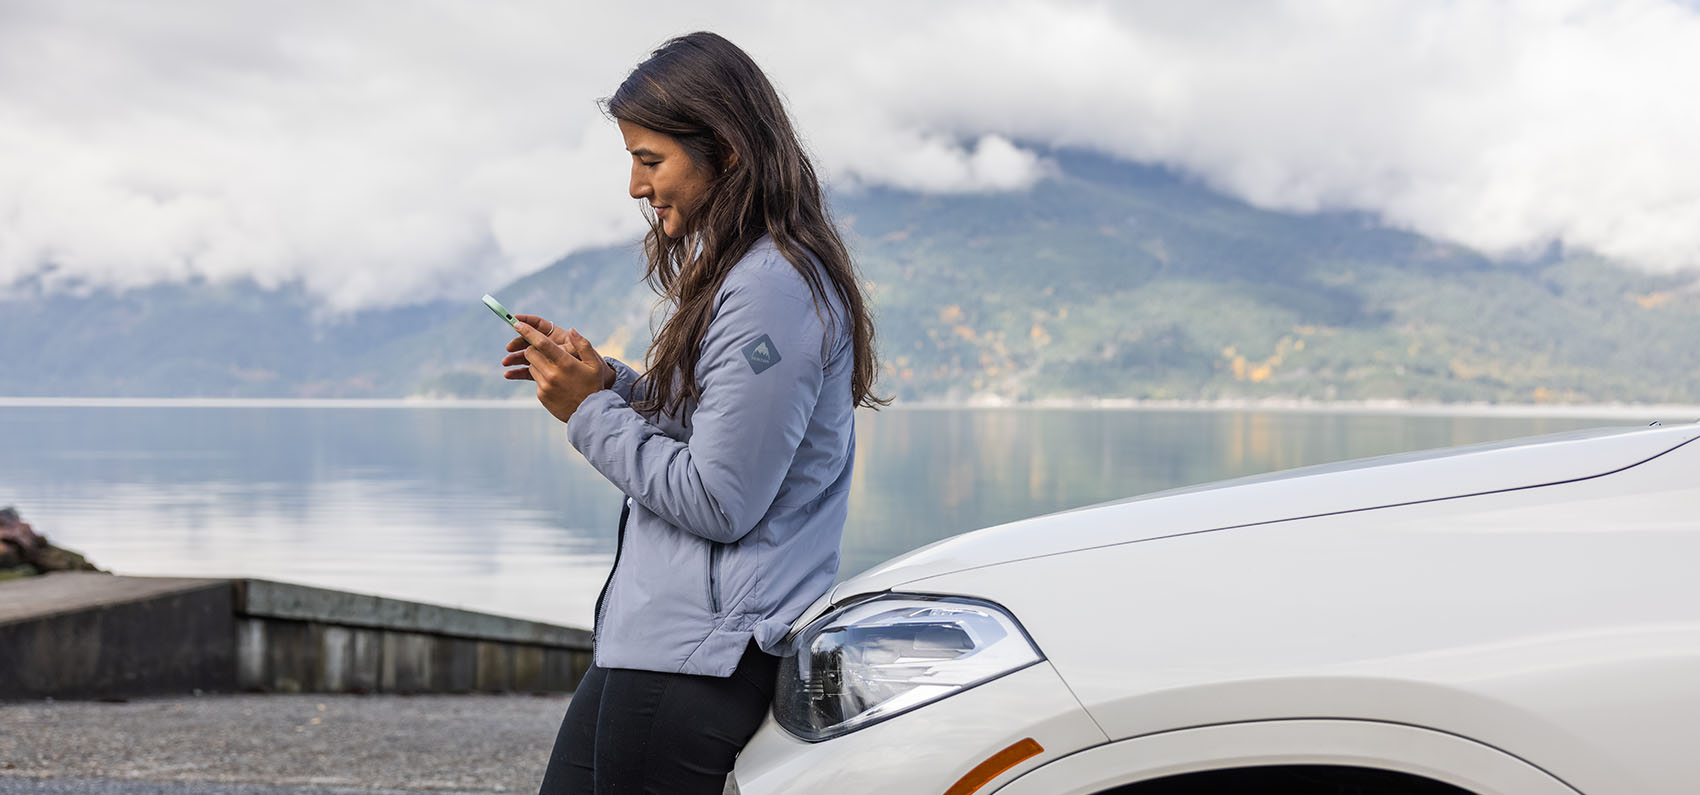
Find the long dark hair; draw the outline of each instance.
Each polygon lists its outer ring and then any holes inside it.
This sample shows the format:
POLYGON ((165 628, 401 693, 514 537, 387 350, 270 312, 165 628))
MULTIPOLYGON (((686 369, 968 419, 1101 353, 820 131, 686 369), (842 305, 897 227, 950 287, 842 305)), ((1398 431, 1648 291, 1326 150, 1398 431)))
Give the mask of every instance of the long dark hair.
POLYGON ((797 137, 779 95, 757 65, 745 52, 718 34, 698 32, 667 41, 636 68, 604 104, 611 117, 674 137, 698 168, 713 175, 707 195, 680 238, 669 238, 652 213, 645 243, 647 281, 676 310, 664 323, 647 357, 646 388, 633 406, 641 411, 675 411, 685 400, 701 398, 695 375, 698 350, 712 318, 714 298, 727 274, 764 233, 809 284, 816 307, 832 332, 825 285, 812 262, 817 261, 847 311, 854 356, 851 392, 855 405, 877 408, 891 401, 871 394, 877 371, 871 318, 849 254, 826 210, 816 172, 797 137))

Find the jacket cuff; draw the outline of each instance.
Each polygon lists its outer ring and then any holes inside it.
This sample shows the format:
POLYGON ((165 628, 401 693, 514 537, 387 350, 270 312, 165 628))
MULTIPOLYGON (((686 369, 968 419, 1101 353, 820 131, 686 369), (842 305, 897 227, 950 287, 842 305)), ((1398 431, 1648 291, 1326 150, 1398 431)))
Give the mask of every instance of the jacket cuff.
POLYGON ((612 368, 615 374, 614 384, 608 389, 615 393, 623 400, 629 402, 631 398, 631 389, 638 377, 638 373, 634 369, 617 359, 610 357, 603 357, 604 362, 612 368))
POLYGON ((588 396, 574 412, 567 423, 567 436, 570 444, 583 455, 586 449, 585 443, 597 436, 594 427, 600 425, 611 412, 627 407, 627 401, 612 389, 603 389, 595 392, 588 396))

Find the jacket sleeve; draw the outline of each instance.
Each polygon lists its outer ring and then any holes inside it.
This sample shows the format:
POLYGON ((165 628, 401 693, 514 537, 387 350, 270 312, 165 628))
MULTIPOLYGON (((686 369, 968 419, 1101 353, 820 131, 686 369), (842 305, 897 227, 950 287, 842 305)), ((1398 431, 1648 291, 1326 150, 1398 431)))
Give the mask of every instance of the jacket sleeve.
POLYGON ((612 368, 615 374, 615 380, 610 389, 623 400, 628 402, 632 401, 631 390, 633 385, 639 376, 634 369, 617 359, 610 357, 603 357, 604 362, 612 368))
POLYGON ((583 402, 568 423, 568 439, 595 468, 633 499, 677 527, 716 542, 733 543, 754 527, 772 506, 807 427, 822 387, 824 326, 804 282, 794 274, 764 268, 761 279, 729 279, 703 341, 696 371, 702 395, 693 415, 689 442, 674 440, 630 407, 627 399, 608 389, 594 393, 583 402))

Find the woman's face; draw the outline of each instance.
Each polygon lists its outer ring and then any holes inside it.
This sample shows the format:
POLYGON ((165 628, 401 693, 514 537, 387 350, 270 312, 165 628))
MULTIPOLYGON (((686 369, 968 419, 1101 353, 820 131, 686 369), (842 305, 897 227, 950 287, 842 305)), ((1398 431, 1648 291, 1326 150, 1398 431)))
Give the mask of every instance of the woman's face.
POLYGON ((688 222, 701 207, 711 182, 711 174, 692 160, 674 137, 621 119, 618 124, 633 162, 629 194, 634 198, 647 200, 661 223, 663 233, 672 239, 683 236, 688 227, 688 222))

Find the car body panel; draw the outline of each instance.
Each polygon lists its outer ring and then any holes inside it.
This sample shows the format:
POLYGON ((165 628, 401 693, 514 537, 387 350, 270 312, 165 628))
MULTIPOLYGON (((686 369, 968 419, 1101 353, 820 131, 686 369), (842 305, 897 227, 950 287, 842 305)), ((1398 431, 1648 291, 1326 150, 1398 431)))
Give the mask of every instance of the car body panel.
POLYGON ((1065 687, 1104 739, 1058 759, 1053 750, 993 782, 1011 793, 1079 791, 1073 777, 1144 776, 1259 763, 1359 764, 1426 775, 1485 793, 1547 794, 1555 783, 1592 795, 1689 793, 1700 772, 1700 587, 1700 425, 1563 435, 1477 448, 1355 462, 1177 491, 1038 518, 959 536, 894 560, 844 582, 797 620, 800 627, 835 605, 887 591, 983 599, 1003 606, 1023 625, 1059 682, 1024 671, 812 747, 768 722, 737 767, 740 784, 752 772, 764 792, 800 792, 772 770, 807 776, 816 763, 851 778, 810 777, 822 791, 938 791, 988 755, 1015 740, 1032 701, 1021 689, 1065 687), (1406 753, 1370 741, 1398 734, 1388 726, 1421 733, 1406 753), (885 756, 882 778, 856 778, 858 765, 877 766, 885 756), (858 762, 839 767, 840 749, 858 762), (1117 758, 1138 763, 1118 772, 1117 758))
POLYGON ((733 777, 740 795, 776 795, 780 793, 942 793, 983 760, 1029 736, 1046 750, 994 780, 1007 781, 1034 767, 1081 749, 1103 744, 1107 739, 1047 663, 1041 662, 923 707, 925 720, 905 720, 903 715, 824 742, 812 744, 799 740, 777 726, 770 715, 741 754, 733 777))
POLYGON ((1011 611, 1112 740, 1222 723, 1303 718, 1373 720, 1420 726, 1472 739, 1529 760, 1586 793, 1689 793, 1700 778, 1700 755, 1693 754, 1700 700, 1700 445, 1688 445, 1635 467, 1604 476, 1555 485, 1348 513, 1024 559, 903 583, 901 591, 993 599, 1011 611))
POLYGON ((1260 524, 1409 503, 1526 488, 1595 477, 1640 463, 1700 436, 1700 426, 1591 430, 1445 450, 1395 455, 1312 467, 1183 489, 1015 522, 949 538, 894 558, 834 587, 827 601, 835 604, 854 594, 887 590, 925 577, 1032 557, 1224 528, 1260 524))
POLYGON ((1478 795, 1578 795, 1575 790, 1542 770, 1500 750, 1461 737, 1410 726, 1366 721, 1292 720, 1219 725, 1172 731, 1098 746, 1037 767, 997 790, 997 795, 1089 795, 1124 784, 1175 775, 1233 767, 1300 764, 1363 767, 1407 773, 1458 786, 1478 795))

